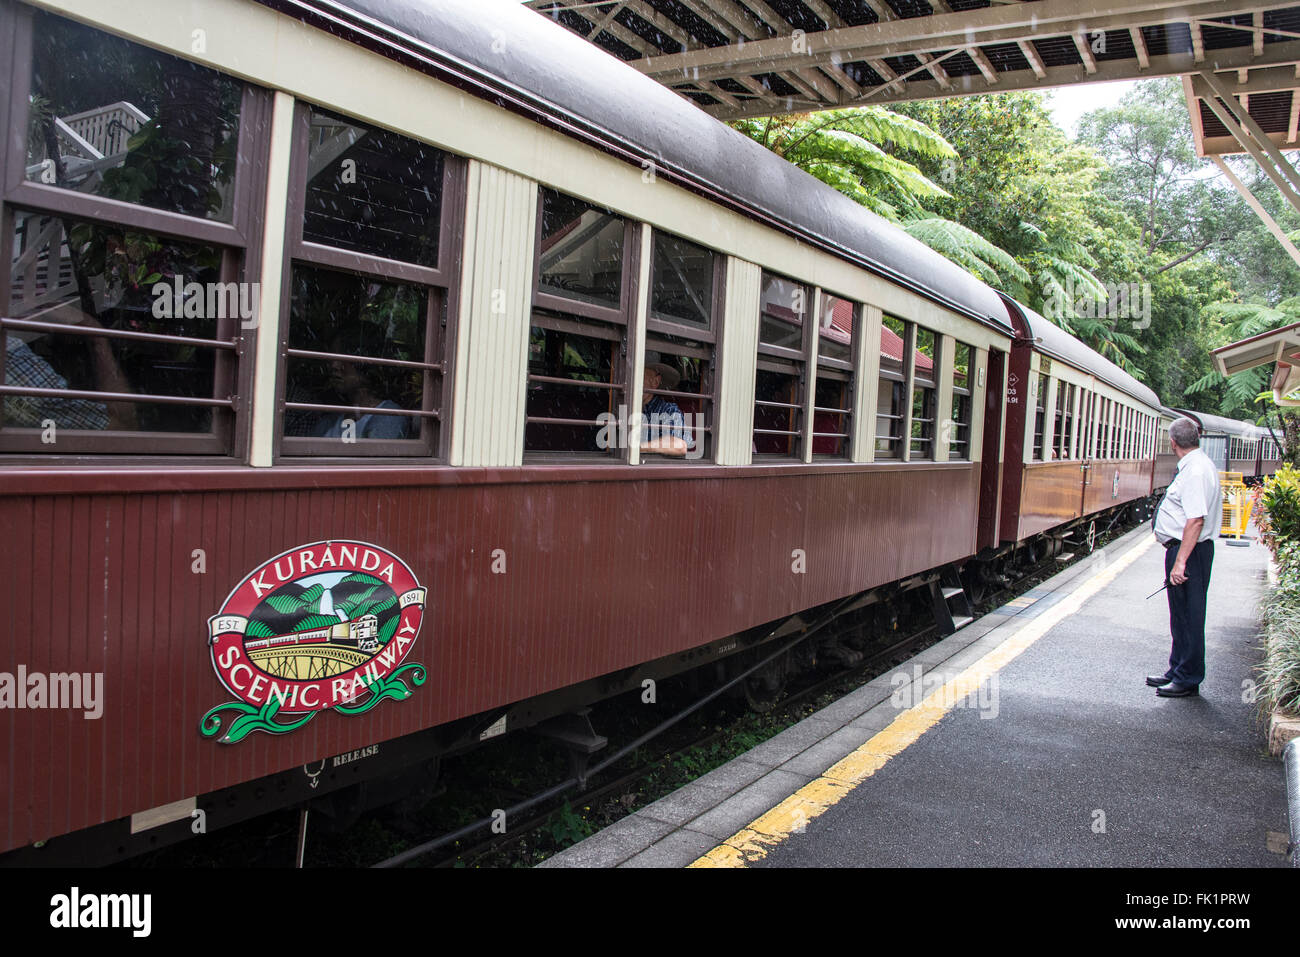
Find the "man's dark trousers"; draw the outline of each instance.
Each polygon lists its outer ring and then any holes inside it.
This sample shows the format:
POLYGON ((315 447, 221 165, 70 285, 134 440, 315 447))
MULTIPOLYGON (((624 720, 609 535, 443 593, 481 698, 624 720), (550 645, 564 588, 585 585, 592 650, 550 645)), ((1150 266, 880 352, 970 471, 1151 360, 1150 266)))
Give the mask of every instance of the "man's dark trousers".
MULTIPOLYGON (((1170 663, 1166 676, 1180 685, 1199 686, 1205 676, 1205 623, 1208 589, 1213 561, 1213 539, 1198 542, 1187 560, 1185 570, 1187 581, 1180 585, 1169 585, 1167 589, 1172 639, 1170 663)), ((1178 554, 1180 542, 1174 541, 1167 548, 1165 564, 1167 581, 1178 554)))

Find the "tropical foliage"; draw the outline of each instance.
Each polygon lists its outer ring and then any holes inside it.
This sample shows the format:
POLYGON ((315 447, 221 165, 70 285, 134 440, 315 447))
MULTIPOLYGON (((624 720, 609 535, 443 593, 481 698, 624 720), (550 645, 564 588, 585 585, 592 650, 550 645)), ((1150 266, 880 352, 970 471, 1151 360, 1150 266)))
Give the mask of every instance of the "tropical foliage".
POLYGON ((1266 712, 1276 709, 1293 714, 1300 714, 1300 471, 1284 466, 1265 484, 1258 497, 1259 514, 1256 519, 1262 538, 1272 549, 1277 567, 1277 585, 1270 592, 1264 606, 1265 657, 1259 668, 1262 707, 1266 712))
MULTIPOLYGON (((1273 307, 1258 303, 1216 302, 1205 308, 1204 315, 1216 328, 1216 337, 1222 345, 1230 343, 1300 321, 1300 297, 1292 297, 1273 307)), ((1217 412, 1235 417, 1245 414, 1252 419, 1258 414, 1251 408, 1267 386, 1272 366, 1259 366, 1225 377, 1213 369, 1190 385, 1187 392, 1198 394, 1208 393, 1212 401, 1217 399, 1217 412)))
MULTIPOLYGON (((1300 319, 1300 306, 1287 298, 1300 288, 1300 269, 1214 168, 1194 155, 1190 122, 1178 80, 1158 79, 1138 82, 1118 105, 1085 113, 1073 140, 1053 122, 1046 93, 1028 91, 738 121, 736 127, 991 284, 1022 300, 1143 380, 1169 405, 1198 407, 1238 418, 1260 419, 1256 397, 1263 386, 1264 369, 1226 381, 1214 372, 1210 350, 1240 337, 1300 319), (1131 291, 1126 313, 1116 292, 1131 291)), ((1282 227, 1300 237, 1300 218, 1257 170, 1229 160, 1282 227)))
POLYGON ((1003 285, 1003 275, 1024 282, 1029 277, 1010 255, 971 229, 930 212, 926 205, 951 197, 948 191, 918 167, 913 160, 928 160, 944 171, 940 178, 950 178, 958 153, 942 134, 921 122, 879 106, 866 106, 812 113, 736 121, 735 128, 892 223, 994 285, 1003 285))

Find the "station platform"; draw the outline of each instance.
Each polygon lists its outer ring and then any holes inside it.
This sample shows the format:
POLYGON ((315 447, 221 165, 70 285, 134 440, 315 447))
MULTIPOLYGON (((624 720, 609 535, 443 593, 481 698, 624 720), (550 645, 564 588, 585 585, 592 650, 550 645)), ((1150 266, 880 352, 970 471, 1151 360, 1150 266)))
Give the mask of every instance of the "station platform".
POLYGON ((541 867, 1099 866, 1286 867, 1287 821, 1281 762, 1268 756, 1251 689, 1258 648, 1256 606, 1266 587, 1268 553, 1257 541, 1243 548, 1216 541, 1207 620, 1207 676, 1196 698, 1160 699, 1143 677, 1166 670, 1170 645, 1165 594, 1146 597, 1162 584, 1164 554, 1145 525, 734 760, 542 863, 541 867))

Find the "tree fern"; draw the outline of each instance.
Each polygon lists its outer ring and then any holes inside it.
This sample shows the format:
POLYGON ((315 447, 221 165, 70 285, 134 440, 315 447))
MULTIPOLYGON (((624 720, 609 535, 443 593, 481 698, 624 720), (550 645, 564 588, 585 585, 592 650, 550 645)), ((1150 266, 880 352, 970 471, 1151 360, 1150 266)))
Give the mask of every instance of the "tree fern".
POLYGON ((1028 272, 1007 253, 966 227, 947 219, 931 216, 904 223, 903 227, 908 234, 977 275, 991 285, 1004 285, 1000 270, 1025 283, 1030 279, 1028 272))
MULTIPOLYGON (((1201 315, 1217 328, 1215 339, 1225 344, 1273 330, 1297 321, 1300 317, 1300 297, 1291 297, 1272 307, 1260 303, 1218 302, 1208 305, 1201 315)), ((1188 394, 1202 393, 1221 387, 1222 391, 1217 411, 1228 416, 1253 416, 1253 408, 1259 394, 1267 387, 1271 369, 1267 365, 1241 371, 1225 377, 1217 371, 1211 371, 1187 387, 1188 394)))

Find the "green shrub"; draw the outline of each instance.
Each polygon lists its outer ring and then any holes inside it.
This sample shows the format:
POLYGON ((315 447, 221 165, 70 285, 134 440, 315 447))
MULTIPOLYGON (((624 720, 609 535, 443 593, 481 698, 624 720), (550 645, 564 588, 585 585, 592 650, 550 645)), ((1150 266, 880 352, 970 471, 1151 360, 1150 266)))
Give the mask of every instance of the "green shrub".
POLYGON ((1300 543, 1300 470, 1288 465, 1280 467, 1274 476, 1265 483, 1258 499, 1258 504, 1261 510, 1256 522, 1266 543, 1277 553, 1280 547, 1287 542, 1300 543))
POLYGON ((1260 701, 1266 712, 1276 709, 1293 714, 1300 714, 1300 540, 1280 543, 1277 549, 1278 585, 1269 595, 1264 610, 1265 656, 1260 668, 1260 701))

